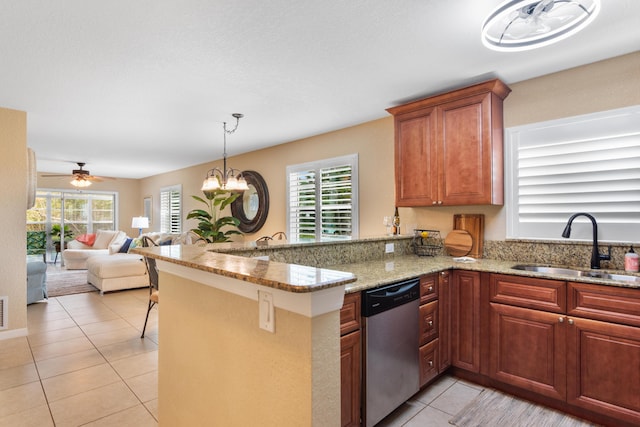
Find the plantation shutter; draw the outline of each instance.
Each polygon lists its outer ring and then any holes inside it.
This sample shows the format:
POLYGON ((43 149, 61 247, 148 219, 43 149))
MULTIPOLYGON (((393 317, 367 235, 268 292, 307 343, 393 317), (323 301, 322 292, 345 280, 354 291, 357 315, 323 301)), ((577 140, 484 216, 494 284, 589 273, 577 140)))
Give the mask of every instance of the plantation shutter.
POLYGON ((316 186, 315 171, 311 170, 304 170, 289 173, 289 182, 290 186, 289 197, 289 218, 290 222, 289 229, 289 235, 292 240, 311 239, 315 238, 317 229, 316 222, 316 186))
POLYGON ((294 241, 305 240, 320 240, 349 239, 357 236, 358 231, 357 210, 357 155, 352 155, 287 167, 287 185, 288 209, 287 228, 290 239, 294 241))
POLYGON ((339 235, 350 236, 352 231, 352 166, 349 164, 339 166, 321 169, 321 188, 320 188, 322 204, 321 209, 322 232, 323 236, 339 235))
MULTIPOLYGON (((600 240, 631 242, 640 240, 640 106, 543 123, 507 130, 507 140, 512 151, 510 156, 513 167, 512 211, 508 218, 512 221, 508 237, 527 238, 559 238, 568 219, 573 213, 584 212, 592 214, 598 220, 600 240)), ((591 239, 591 223, 583 218, 578 218, 575 223, 582 222, 574 231, 572 238, 591 239)))
POLYGON ((181 186, 177 186, 165 187, 160 190, 160 231, 164 233, 180 234, 181 232, 182 219, 181 194, 181 186))

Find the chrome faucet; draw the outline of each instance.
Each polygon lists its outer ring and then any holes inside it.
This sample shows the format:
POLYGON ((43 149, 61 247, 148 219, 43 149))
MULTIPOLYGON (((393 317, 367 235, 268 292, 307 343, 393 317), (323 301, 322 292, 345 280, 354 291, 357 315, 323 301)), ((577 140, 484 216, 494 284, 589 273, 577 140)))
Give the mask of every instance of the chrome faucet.
POLYGON ((600 254, 598 246, 598 237, 597 223, 595 218, 591 215, 587 213, 576 213, 570 217, 566 226, 562 234, 562 238, 569 238, 571 231, 571 225, 574 219, 579 216, 584 216, 588 218, 592 223, 593 243, 592 250, 591 265, 591 269, 600 269, 600 260, 611 260, 611 246, 608 246, 608 254, 600 254))

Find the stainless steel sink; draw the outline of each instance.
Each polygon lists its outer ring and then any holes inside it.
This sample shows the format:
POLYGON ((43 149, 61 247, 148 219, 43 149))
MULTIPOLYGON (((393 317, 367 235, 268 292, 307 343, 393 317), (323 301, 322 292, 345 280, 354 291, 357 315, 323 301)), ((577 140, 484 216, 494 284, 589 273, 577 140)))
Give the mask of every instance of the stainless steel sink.
POLYGON ((588 277, 635 283, 640 284, 640 277, 636 276, 609 273, 600 271, 588 270, 582 270, 567 268, 545 266, 520 264, 512 267, 512 268, 518 270, 536 272, 555 275, 562 275, 576 277, 588 277))

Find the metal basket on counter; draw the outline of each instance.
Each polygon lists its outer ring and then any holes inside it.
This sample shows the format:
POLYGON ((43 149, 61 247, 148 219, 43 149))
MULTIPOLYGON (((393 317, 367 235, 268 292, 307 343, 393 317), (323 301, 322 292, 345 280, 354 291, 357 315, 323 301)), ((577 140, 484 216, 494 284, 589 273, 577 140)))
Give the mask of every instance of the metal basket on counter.
POLYGON ((419 229, 415 229, 411 245, 416 255, 421 256, 437 256, 442 248, 442 241, 438 230, 419 229))

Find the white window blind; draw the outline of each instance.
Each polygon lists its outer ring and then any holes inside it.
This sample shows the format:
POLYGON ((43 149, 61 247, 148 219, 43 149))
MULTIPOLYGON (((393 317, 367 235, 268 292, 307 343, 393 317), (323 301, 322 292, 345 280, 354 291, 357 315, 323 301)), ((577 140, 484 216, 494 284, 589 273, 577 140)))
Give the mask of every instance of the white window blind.
MULTIPOLYGON (((574 117, 507 129, 506 133, 507 187, 508 198, 507 237, 525 239, 559 239, 569 217, 576 212, 590 213, 597 219, 599 227, 599 239, 618 242, 640 242, 640 106, 628 108, 574 117)), ((571 239, 591 240, 591 223, 581 216, 574 223, 571 239)))
POLYGON ((357 154, 291 166, 287 166, 287 199, 288 209, 287 228, 290 239, 294 241, 307 240, 317 240, 350 239, 358 236, 357 181, 357 154))
POLYGON ((181 233, 182 219, 181 186, 177 185, 175 186, 160 188, 160 232, 167 233, 177 234, 181 233))

